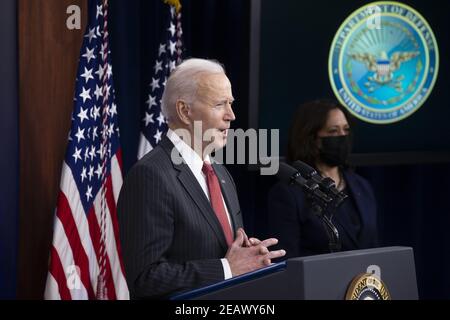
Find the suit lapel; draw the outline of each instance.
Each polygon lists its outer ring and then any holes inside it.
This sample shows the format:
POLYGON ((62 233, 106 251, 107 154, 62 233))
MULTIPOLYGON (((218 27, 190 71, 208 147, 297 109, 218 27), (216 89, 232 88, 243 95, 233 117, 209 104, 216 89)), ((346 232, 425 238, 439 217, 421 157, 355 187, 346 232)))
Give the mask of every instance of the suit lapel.
MULTIPOLYGON (((213 210, 209 201, 194 175, 185 162, 180 164, 173 164, 174 168, 179 172, 177 177, 189 195, 197 206, 217 237, 222 247, 227 251, 227 246, 225 237, 221 226, 213 210)), ((170 162, 171 160, 170 155, 174 146, 172 142, 164 135, 160 143, 163 148, 169 156, 170 162)))

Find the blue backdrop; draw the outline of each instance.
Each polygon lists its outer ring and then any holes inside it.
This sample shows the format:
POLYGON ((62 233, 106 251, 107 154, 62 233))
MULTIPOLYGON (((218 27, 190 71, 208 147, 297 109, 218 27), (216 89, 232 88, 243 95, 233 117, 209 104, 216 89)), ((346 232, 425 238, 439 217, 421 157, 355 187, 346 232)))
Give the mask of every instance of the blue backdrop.
POLYGON ((0 145, 2 149, 2 155, 0 159, 0 170, 1 174, 0 185, 0 299, 12 299, 16 296, 17 252, 18 238, 17 234, 18 226, 18 190, 19 186, 18 151, 18 94, 17 87, 18 83, 17 52, 17 29, 16 0, 5 0, 0 2, 0 38, 2 42, 0 53, 0 145))

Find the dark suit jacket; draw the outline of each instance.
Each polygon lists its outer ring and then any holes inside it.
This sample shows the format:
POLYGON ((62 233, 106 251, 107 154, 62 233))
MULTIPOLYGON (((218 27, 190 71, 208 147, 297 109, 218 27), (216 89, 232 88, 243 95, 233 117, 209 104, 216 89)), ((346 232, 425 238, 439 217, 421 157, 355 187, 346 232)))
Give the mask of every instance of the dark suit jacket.
MULTIPOLYGON (((301 189, 297 186, 279 182, 269 191, 268 204, 268 218, 270 235, 279 239, 279 246, 287 251, 285 258, 318 254, 329 253, 328 238, 320 218, 313 214, 310 205, 301 189)), ((360 249, 374 247, 378 245, 377 228, 376 201, 370 184, 362 177, 350 171, 344 171, 344 177, 346 181, 349 198, 347 200, 353 201, 359 215, 362 227, 358 233, 348 216, 335 214, 333 220, 340 233, 342 251, 354 249, 360 249)))
MULTIPOLYGON (((186 163, 175 165, 171 160, 170 154, 174 146, 165 135, 159 145, 140 160, 130 171, 124 182, 118 201, 118 216, 124 264, 131 298, 166 298, 170 295, 223 280, 224 272, 220 258, 224 257, 228 249, 221 226, 204 192, 186 163)), ((234 183, 228 171, 222 165, 212 164, 221 185, 222 192, 235 231, 242 226, 242 219, 237 195, 234 183)))

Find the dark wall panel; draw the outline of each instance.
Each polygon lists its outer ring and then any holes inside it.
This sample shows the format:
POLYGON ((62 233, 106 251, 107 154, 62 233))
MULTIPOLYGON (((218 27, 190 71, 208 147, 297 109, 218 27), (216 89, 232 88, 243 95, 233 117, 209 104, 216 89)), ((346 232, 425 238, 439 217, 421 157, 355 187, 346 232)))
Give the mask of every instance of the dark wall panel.
POLYGON ((86 0, 19 0, 18 12, 19 30, 19 61, 20 133, 20 199, 18 293, 18 298, 42 298, 47 271, 47 264, 52 235, 53 217, 60 177, 60 173, 70 126, 70 116, 73 105, 73 95, 77 64, 86 18, 86 0), (67 9, 69 5, 77 5, 81 7, 82 24, 81 29, 70 30, 66 27, 67 9))
POLYGON ((1 174, 0 187, 0 299, 13 299, 16 294, 17 237, 18 205, 18 184, 19 180, 18 159, 18 94, 17 87, 18 83, 17 68, 17 0, 5 0, 0 3, 0 39, 2 39, 2 49, 0 51, 0 144, 4 151, 0 159, 0 170, 1 174))

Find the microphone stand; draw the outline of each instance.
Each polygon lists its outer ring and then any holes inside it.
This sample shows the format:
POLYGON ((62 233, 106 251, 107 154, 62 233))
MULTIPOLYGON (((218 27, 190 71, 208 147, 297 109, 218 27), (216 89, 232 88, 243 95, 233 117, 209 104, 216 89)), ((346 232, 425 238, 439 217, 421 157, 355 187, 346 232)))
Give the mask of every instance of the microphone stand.
POLYGON ((326 213, 328 208, 335 209, 342 201, 339 193, 333 194, 327 194, 321 191, 318 184, 312 178, 308 179, 303 178, 303 177, 299 171, 295 171, 295 169, 286 165, 283 167, 284 174, 289 174, 289 171, 293 170, 294 174, 290 176, 289 181, 290 184, 295 184, 300 187, 301 187, 307 196, 307 198, 311 201, 314 214, 318 216, 321 220, 329 240, 329 248, 330 252, 340 251, 341 245, 338 231, 332 221, 332 213, 328 216, 326 213))
POLYGON ((323 225, 328 237, 329 242, 328 244, 330 253, 337 252, 341 250, 341 246, 339 232, 335 226, 332 221, 333 214, 331 212, 329 216, 326 214, 328 205, 310 194, 308 196, 312 203, 312 207, 313 213, 321 219, 323 225))

